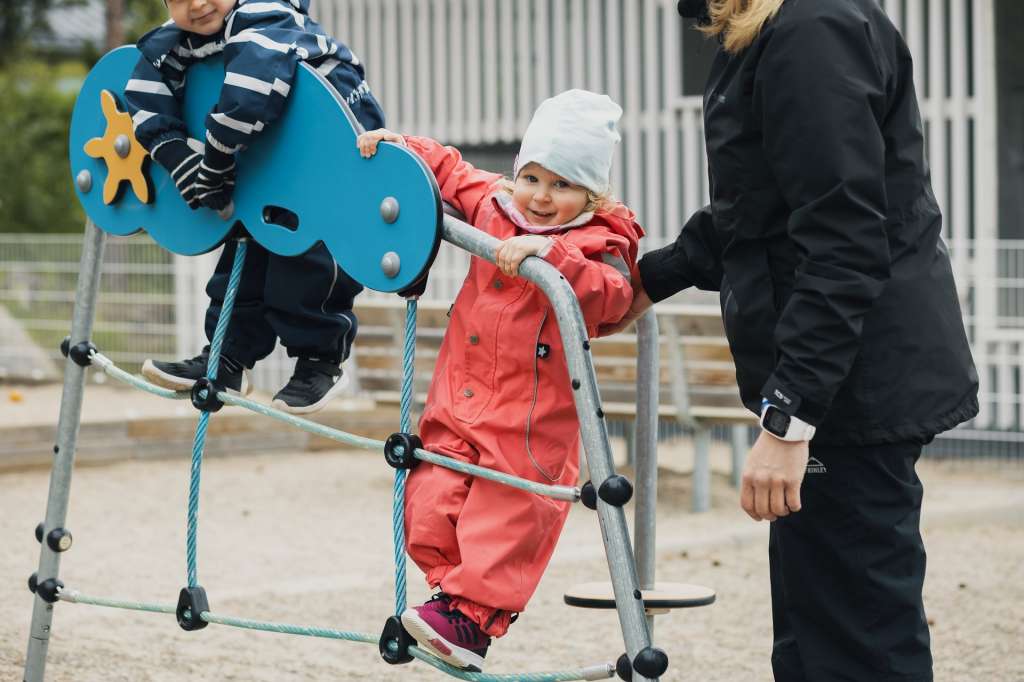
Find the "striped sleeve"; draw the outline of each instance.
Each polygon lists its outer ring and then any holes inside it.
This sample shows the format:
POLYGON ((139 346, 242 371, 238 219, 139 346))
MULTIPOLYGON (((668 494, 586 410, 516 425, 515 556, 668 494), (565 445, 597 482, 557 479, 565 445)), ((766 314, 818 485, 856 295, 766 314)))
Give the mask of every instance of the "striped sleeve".
POLYGON ((133 127, 136 137, 143 146, 151 152, 160 144, 171 139, 183 139, 187 137, 187 129, 182 119, 181 102, 184 91, 185 73, 189 60, 172 51, 180 38, 180 31, 169 25, 164 25, 147 34, 139 42, 138 46, 142 54, 125 88, 124 96, 128 112, 132 117, 133 127))
POLYGON ((279 117, 292 86, 299 60, 321 65, 340 53, 338 44, 323 32, 313 20, 286 0, 249 1, 239 5, 228 21, 225 31, 225 78, 219 101, 207 119, 207 143, 224 153, 233 153, 249 145, 252 135, 279 117))

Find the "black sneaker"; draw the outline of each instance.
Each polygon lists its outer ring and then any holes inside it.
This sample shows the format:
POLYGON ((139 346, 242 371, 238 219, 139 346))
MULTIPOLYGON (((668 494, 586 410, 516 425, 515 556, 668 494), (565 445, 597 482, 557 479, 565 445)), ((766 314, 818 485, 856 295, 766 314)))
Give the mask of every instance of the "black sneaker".
POLYGON ((299 357, 296 363, 293 375, 285 386, 273 397, 272 406, 286 412, 294 414, 307 414, 320 410, 343 390, 347 383, 339 364, 314 358, 299 357))
MULTIPOLYGON (((206 376, 209 353, 209 345, 197 356, 177 362, 165 362, 146 359, 142 366, 141 374, 152 383, 162 387, 177 391, 189 391, 198 379, 206 376)), ((249 370, 232 359, 222 356, 217 380, 230 392, 244 396, 252 392, 253 386, 249 370)))

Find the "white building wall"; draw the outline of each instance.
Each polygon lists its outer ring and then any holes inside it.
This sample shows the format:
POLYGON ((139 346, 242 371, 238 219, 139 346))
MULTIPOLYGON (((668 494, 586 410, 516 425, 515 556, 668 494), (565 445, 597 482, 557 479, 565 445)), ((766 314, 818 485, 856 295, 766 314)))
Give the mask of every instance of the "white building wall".
MULTIPOLYGON (((685 219, 708 200, 700 98, 681 95, 682 31, 675 0, 319 0, 313 5, 318 19, 366 63, 368 80, 383 104, 391 130, 426 135, 457 146, 470 147, 516 143, 536 105, 544 98, 572 86, 606 92, 623 106, 622 141, 612 174, 617 195, 635 210, 648 233, 642 248, 653 249, 674 239, 685 219)), ((1024 423, 1024 404, 1019 395, 1024 387, 1024 330, 1015 322, 1002 326, 996 312, 1000 287, 1015 288, 1024 272, 1002 269, 997 257, 996 109, 992 0, 879 0, 905 37, 915 58, 915 72, 936 196, 944 212, 946 235, 981 378, 983 410, 975 426, 1004 427, 1024 423)), ((431 274, 427 297, 452 300, 463 277, 469 257, 445 243, 431 274)))

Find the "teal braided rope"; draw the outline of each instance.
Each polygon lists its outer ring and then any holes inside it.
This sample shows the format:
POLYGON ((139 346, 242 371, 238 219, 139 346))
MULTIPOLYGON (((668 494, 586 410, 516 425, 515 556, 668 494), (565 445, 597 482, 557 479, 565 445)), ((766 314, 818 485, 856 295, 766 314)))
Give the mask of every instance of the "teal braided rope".
POLYGON ((121 600, 85 595, 75 590, 64 589, 60 593, 59 597, 61 601, 66 602, 137 611, 172 614, 176 614, 176 605, 170 604, 121 600))
MULTIPOLYGON (((395 469, 393 500, 393 527, 395 570, 395 614, 400 615, 405 609, 407 601, 406 578, 406 559, 404 525, 404 504, 406 477, 408 473, 406 469, 395 469)), ((405 332, 403 355, 403 371, 400 404, 400 430, 405 433, 412 433, 411 412, 412 407, 417 313, 417 303, 415 298, 409 298, 407 302, 405 332)))
POLYGON ((300 417, 279 410, 270 406, 233 394, 222 391, 217 394, 218 399, 226 405, 242 407, 256 413, 282 421, 310 433, 330 439, 337 442, 380 453, 385 442, 349 433, 300 417))
MULTIPOLYGON (((186 555, 187 565, 187 583, 190 588, 198 586, 196 565, 198 510, 202 459, 210 412, 202 411, 199 418, 194 440, 191 465, 188 502, 186 555)), ((247 250, 247 241, 239 238, 236 242, 236 250, 226 293, 221 308, 212 341, 207 367, 207 376, 212 382, 216 379, 219 367, 221 348, 231 315, 238 288, 247 250)))
POLYGON ((473 476, 493 481, 513 488, 563 501, 578 502, 580 498, 580 487, 541 484, 476 465, 471 464, 451 457, 434 453, 418 448, 414 453, 417 459, 473 476))
MULTIPOLYGON (((428 652, 416 646, 410 646, 409 651, 414 657, 455 678, 472 682, 555 682, 611 678, 613 669, 611 663, 563 671, 509 674, 474 673, 452 667, 428 652)), ((380 635, 315 626, 306 626, 225 616, 203 611, 199 618, 209 623, 264 632, 323 638, 371 644, 378 644, 380 635)), ((172 614, 176 613, 176 605, 172 604, 123 600, 85 595, 76 590, 64 589, 59 592, 59 599, 63 602, 152 613, 172 614)))
POLYGON ((106 356, 98 352, 91 355, 92 362, 109 376, 128 385, 160 397, 177 400, 186 400, 191 397, 188 391, 176 391, 156 386, 142 378, 133 375, 119 368, 106 356))
MULTIPOLYGON (((494 481, 504 485, 547 497, 574 502, 578 501, 580 492, 578 487, 543 484, 512 476, 421 449, 417 449, 414 454, 418 459, 459 472, 494 481)), ((226 405, 238 406, 292 425, 303 430, 341 443, 368 450, 381 452, 384 442, 338 430, 310 420, 286 413, 269 406, 226 392, 218 392, 218 399, 226 405)), ((97 353, 92 356, 94 362, 110 376, 122 382, 158 396, 173 399, 188 399, 190 394, 161 388, 117 368, 107 357, 97 353)))
POLYGON ((344 631, 314 626, 306 626, 253 620, 219 615, 208 612, 202 612, 199 617, 206 622, 234 627, 274 633, 325 638, 367 643, 378 644, 379 635, 349 631, 344 631))

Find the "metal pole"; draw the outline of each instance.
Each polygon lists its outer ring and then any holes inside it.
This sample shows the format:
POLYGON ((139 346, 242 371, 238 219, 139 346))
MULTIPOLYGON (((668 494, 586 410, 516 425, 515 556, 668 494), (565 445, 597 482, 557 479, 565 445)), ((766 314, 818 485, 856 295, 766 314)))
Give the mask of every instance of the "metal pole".
POLYGON ((709 427, 698 425, 694 433, 693 499, 692 497, 693 512, 704 512, 710 510, 711 484, 710 459, 711 431, 709 427))
MULTIPOLYGON (((45 539, 46 534, 65 525, 76 444, 79 429, 86 368, 78 365, 69 358, 65 361, 64 382, 44 526, 44 533, 38 570, 38 582, 58 577, 60 554, 50 549, 45 539)), ((99 285, 105 240, 105 234, 88 219, 86 223, 72 322, 70 343, 72 347, 81 342, 90 340, 99 285)), ((37 594, 34 599, 33 611, 24 678, 24 682, 42 682, 44 673, 54 607, 37 594)))
MULTIPOLYGON (((652 308, 637 321, 638 366, 637 381, 637 410, 635 436, 635 452, 636 502, 634 522, 634 534, 637 569, 641 589, 651 589, 655 586, 656 556, 657 456, 657 442, 660 366, 657 316, 652 308)), ((654 626, 654 617, 649 615, 646 620, 653 640, 654 626)))
MULTIPOLYGON (((581 434, 592 480, 598 485, 614 473, 614 465, 601 405, 584 322, 575 293, 559 272, 540 258, 532 257, 525 259, 519 269, 521 275, 538 285, 552 303, 563 342, 570 377, 580 384, 573 394, 580 419, 581 434)), ((640 650, 650 646, 650 638, 628 531, 623 508, 610 506, 599 499, 597 510, 621 626, 628 656, 632 660, 640 650)), ((449 215, 444 215, 443 239, 492 263, 499 240, 449 215)), ((639 682, 646 679, 634 673, 633 680, 639 682)))
POLYGON ((749 437, 748 426, 745 424, 736 424, 731 427, 731 446, 732 452, 731 475, 731 485, 738 489, 740 486, 743 469, 747 452, 749 448, 749 437))

